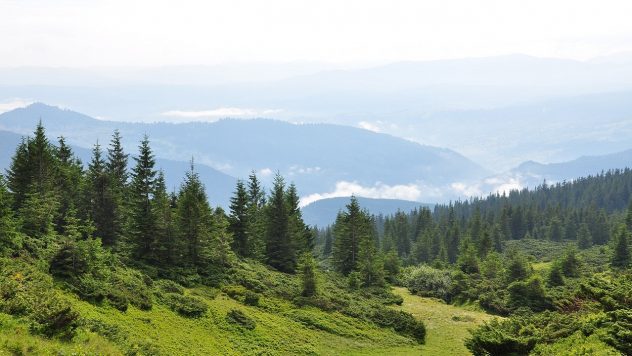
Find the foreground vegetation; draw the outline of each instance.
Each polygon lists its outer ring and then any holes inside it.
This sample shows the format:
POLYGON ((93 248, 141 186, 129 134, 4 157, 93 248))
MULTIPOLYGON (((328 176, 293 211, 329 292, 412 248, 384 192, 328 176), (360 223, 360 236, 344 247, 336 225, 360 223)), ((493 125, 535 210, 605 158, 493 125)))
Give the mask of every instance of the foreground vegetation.
POLYGON ((630 250, 632 170, 612 171, 572 182, 463 202, 384 217, 369 215, 353 197, 332 226, 321 230, 304 225, 296 187, 277 175, 268 194, 253 173, 246 183, 238 181, 228 214, 222 208, 212 208, 193 164, 178 192, 167 193, 162 173, 154 169, 154 158, 147 137, 141 143, 130 172, 119 134, 114 134, 105 159, 98 143, 86 169, 61 138, 57 146, 49 142, 41 125, 17 149, 5 178, 0 175, 0 350, 15 354, 89 353, 139 355, 170 354, 433 354, 517 355, 586 354, 632 354, 632 279, 630 250))

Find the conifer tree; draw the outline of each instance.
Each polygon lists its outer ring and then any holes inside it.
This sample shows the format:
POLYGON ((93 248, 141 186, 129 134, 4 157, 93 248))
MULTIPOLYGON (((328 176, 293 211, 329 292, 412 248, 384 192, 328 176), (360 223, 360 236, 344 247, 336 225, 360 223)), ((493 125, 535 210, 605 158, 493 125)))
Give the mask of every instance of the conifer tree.
POLYGON ((152 204, 156 221, 156 231, 154 251, 156 262, 168 266, 173 265, 176 261, 176 235, 174 218, 172 200, 166 190, 166 185, 164 176, 164 172, 160 169, 156 180, 155 195, 152 204))
POLYGON ((124 152, 122 145, 122 139, 118 130, 115 130, 107 150, 107 157, 106 170, 110 178, 111 184, 111 192, 113 204, 112 230, 113 236, 115 241, 119 241, 123 238, 126 219, 126 194, 128 190, 128 183, 129 175, 127 169, 129 155, 124 152))
POLYGON ((384 285, 384 271, 383 262, 379 255, 373 239, 369 237, 370 238, 364 238, 360 240, 358 248, 359 252, 358 251, 357 269, 359 273, 362 284, 365 287, 377 286, 380 287, 384 285))
POLYGON ((629 247, 628 237, 629 233, 626 226, 622 225, 617 228, 615 236, 613 256, 612 255, 611 265, 616 268, 627 268, 630 266, 631 258, 629 247))
POLYGON ((551 267, 548 277, 548 285, 551 286, 561 286, 565 284, 563 271, 561 263, 559 261, 555 261, 551 267))
POLYGON ((266 240, 266 260, 268 264, 283 272, 294 272, 296 267, 296 253, 289 229, 289 210, 286 198, 285 189, 285 183, 283 178, 278 172, 274 179, 273 186, 266 209, 267 213, 266 240))
POLYGON ((88 167, 86 193, 87 203, 86 201, 87 208, 90 212, 90 218, 94 224, 95 229, 94 234, 102 240, 103 245, 108 246, 113 246, 117 240, 113 229, 114 225, 114 201, 112 195, 111 182, 111 178, 105 170, 106 164, 102 156, 101 147, 97 141, 94 147, 91 161, 88 167))
POLYGON ((210 206, 208 204, 206 194, 192 163, 190 171, 186 173, 185 179, 180 188, 178 195, 176 213, 178 238, 183 257, 182 262, 185 266, 198 267, 203 266, 211 256, 205 253, 210 245, 212 213, 210 206))
POLYGON ((253 171, 249 177, 247 185, 248 198, 247 211, 247 227, 248 245, 247 249, 250 256, 259 260, 265 261, 266 231, 266 215, 264 210, 266 204, 265 197, 265 193, 255 173, 253 171))
POLYGON ((298 253, 305 251, 312 252, 314 245, 313 235, 308 226, 303 222, 302 215, 300 208, 300 199, 295 185, 292 182, 285 193, 288 210, 288 232, 290 236, 290 239, 294 249, 298 253))
POLYGON ((316 273, 317 268, 313 257, 310 252, 303 252, 300 257, 298 270, 300 274, 301 278, 302 286, 302 296, 307 297, 311 297, 317 294, 318 284, 317 271, 316 273))
POLYGON ((249 217, 248 210, 249 197, 244 184, 241 180, 238 180, 234 194, 231 200, 229 222, 229 229, 233 236, 233 242, 232 247, 234 252, 243 257, 250 257, 248 234, 249 217))
POLYGON ((584 249, 589 248, 592 244, 592 237, 588 226, 586 223, 582 223, 579 228, 578 230, 577 237, 577 242, 578 246, 580 249, 584 249))
POLYGON ((136 164, 132 171, 132 179, 130 189, 130 223, 129 230, 132 256, 137 259, 146 260, 151 260, 151 256, 156 229, 156 219, 152 206, 152 201, 155 191, 155 182, 156 172, 154 168, 155 162, 154 156, 151 150, 148 137, 146 135, 139 146, 139 153, 138 157, 134 157, 136 164))
POLYGON ((83 169, 81 161, 75 157, 71 149, 66 143, 64 137, 60 137, 58 142, 59 146, 55 151, 58 164, 56 171, 57 175, 55 184, 59 192, 60 208, 58 220, 56 224, 58 228, 58 232, 63 233, 64 220, 68 210, 80 205, 81 201, 81 192, 80 188, 83 183, 83 169))
MULTIPOLYGON (((333 249, 332 253, 333 263, 337 270, 343 274, 347 275, 358 268, 358 261, 360 254, 360 246, 363 241, 370 241, 373 245, 373 228, 371 219, 367 212, 361 209, 356 198, 352 196, 350 202, 346 207, 347 210, 338 214, 333 230, 334 234, 333 249)), ((365 246, 369 247, 371 245, 366 242, 365 246)), ((372 253, 368 253, 368 257, 372 257, 372 253)))
POLYGON ((19 224, 15 217, 11 207, 12 205, 11 198, 8 192, 3 176, 0 174, 0 256, 9 256, 15 254, 21 249, 23 241, 23 237, 19 230, 19 224))
POLYGON ((222 272, 225 267, 230 267, 234 258, 234 255, 231 247, 233 242, 233 237, 229 230, 229 224, 227 216, 222 208, 218 207, 213 213, 211 236, 210 244, 206 248, 210 252, 211 260, 222 272))

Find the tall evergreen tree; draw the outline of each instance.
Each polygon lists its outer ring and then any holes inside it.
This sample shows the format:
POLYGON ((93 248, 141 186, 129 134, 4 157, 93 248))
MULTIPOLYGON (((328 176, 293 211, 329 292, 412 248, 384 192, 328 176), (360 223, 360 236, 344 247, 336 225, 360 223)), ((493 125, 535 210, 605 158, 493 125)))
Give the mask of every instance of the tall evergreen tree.
POLYGON ((611 265, 616 268, 628 268, 632 259, 630 254, 629 243, 629 233, 626 226, 622 225, 617 228, 615 236, 613 256, 612 255, 611 265))
POLYGON ((12 206, 11 198, 9 194, 3 177, 0 174, 0 256, 9 256, 17 253, 22 248, 23 238, 22 234, 19 231, 19 224, 15 217, 11 206, 12 206))
POLYGON ((156 218, 156 232, 154 246, 154 254, 156 258, 156 262, 158 262, 162 265, 170 266, 175 264, 177 256, 176 247, 176 234, 174 217, 173 211, 175 207, 172 203, 172 199, 167 192, 165 183, 164 172, 160 170, 156 179, 155 194, 152 203, 154 212, 153 213, 156 218))
POLYGON ((140 144, 138 157, 134 157, 136 164, 132 171, 132 179, 130 189, 130 220, 129 231, 132 256, 136 259, 147 260, 152 260, 151 256, 156 229, 157 222, 152 207, 152 201, 155 191, 155 182, 156 172, 154 168, 155 164, 154 156, 151 150, 148 137, 146 135, 140 144))
POLYGON ((293 244, 289 229, 289 220, 288 205, 286 200, 285 187, 285 183, 283 178, 278 172, 274 179, 273 186, 267 206, 266 247, 266 260, 268 264, 281 271, 288 272, 294 272, 296 267, 296 251, 293 244))
POLYGON ((250 256, 259 260, 265 261, 266 237, 266 214, 264 210, 266 204, 265 193, 255 173, 253 171, 249 176, 247 187, 248 198, 247 211, 247 227, 248 245, 247 249, 250 256))
POLYGON ((178 195, 176 212, 177 228, 183 256, 182 261, 184 265, 199 268, 204 268, 210 264, 212 243, 211 225, 213 220, 212 211, 208 202, 204 187, 199 178, 199 175, 195 172, 193 164, 191 164, 191 170, 186 173, 185 179, 181 187, 178 195))
POLYGON ((243 257, 250 257, 250 253, 249 249, 250 245, 248 239, 248 227, 249 221, 248 206, 249 200, 248 193, 244 184, 241 180, 238 180, 234 194, 230 201, 229 229, 233 236, 233 251, 243 257))
MULTIPOLYGON (((339 213, 333 229, 334 233, 334 239, 332 255, 334 265, 338 271, 346 275, 358 268, 358 262, 360 254, 360 246, 363 241, 369 241, 372 243, 373 228, 371 219, 368 213, 360 208, 358 201, 355 197, 351 197, 350 203, 346 207, 347 211, 339 213)), ((372 257, 371 252, 366 257, 372 257)), ((366 247, 371 244, 365 243, 366 247)))
POLYGON ((94 147, 91 161, 88 166, 86 191, 87 201, 87 209, 91 212, 90 217, 95 227, 95 236, 100 237, 104 246, 113 246, 117 240, 113 229, 114 225, 114 202, 112 194, 111 178, 105 170, 106 164, 103 158, 101 147, 97 141, 94 147))
POLYGON ((126 199, 128 188, 128 183, 129 175, 127 169, 129 155, 124 152, 122 145, 122 139, 119 131, 115 130, 107 150, 107 160, 106 169, 111 181, 111 191, 113 203, 113 208, 112 229, 114 240, 119 241, 123 238, 126 219, 126 199))

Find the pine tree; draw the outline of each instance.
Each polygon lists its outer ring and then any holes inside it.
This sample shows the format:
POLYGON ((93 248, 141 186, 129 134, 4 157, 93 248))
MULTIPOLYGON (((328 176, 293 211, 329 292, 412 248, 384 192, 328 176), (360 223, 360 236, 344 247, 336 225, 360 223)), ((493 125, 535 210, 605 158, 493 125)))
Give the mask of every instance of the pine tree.
POLYGON ((582 223, 579 228, 578 231, 577 236, 577 243, 579 248, 581 249, 585 249, 589 248, 592 244, 592 237, 588 226, 586 223, 582 223))
POLYGON ((562 224, 559 218, 555 217, 553 218, 552 218, 550 222, 548 234, 548 238, 550 241, 561 242, 563 239, 563 235, 562 224))
POLYGON ((360 278, 364 287, 376 286, 380 287, 384 286, 384 270, 383 263, 379 255, 373 239, 369 238, 364 238, 359 241, 358 252, 357 269, 360 275, 360 278))
POLYGON ((307 251, 311 252, 314 247, 313 235, 308 226, 303 222, 302 215, 300 208, 300 199, 295 185, 292 182, 285 193, 288 210, 288 232, 295 251, 300 254, 302 252, 307 251))
POLYGON ((125 222, 127 217, 126 210, 126 197, 128 189, 128 183, 129 175, 127 171, 128 159, 129 155, 124 152, 119 131, 115 130, 107 150, 108 154, 106 166, 106 170, 110 178, 111 184, 111 191, 113 203, 112 231, 115 242, 123 239, 125 222))
POLYGON ((233 251, 231 247, 233 243, 233 238, 229 231, 229 223, 226 215, 222 208, 219 207, 214 210, 210 244, 207 248, 211 255, 211 260, 222 272, 225 267, 229 267, 232 265, 234 257, 233 251))
POLYGON ((105 162, 102 156, 101 147, 97 141, 94 147, 91 162, 89 163, 87 175, 86 198, 87 202, 85 204, 90 213, 90 218, 94 224, 95 228, 94 234, 102 240, 103 245, 108 246, 113 246, 116 241, 116 237, 114 229, 114 202, 112 194, 111 178, 105 170, 105 162))
POLYGON ((300 273, 302 285, 302 296, 307 297, 311 297, 317 294, 318 284, 318 280, 316 270, 317 270, 315 262, 313 257, 310 252, 303 252, 300 257, 299 262, 298 272, 300 273))
POLYGON ((615 236, 613 256, 612 255, 611 265, 616 268, 628 268, 632 259, 630 254, 628 238, 629 233, 626 226, 622 225, 617 228, 615 236))
POLYGON ((331 229, 328 227, 325 232, 325 240, 323 248, 323 257, 327 258, 331 255, 333 246, 333 238, 331 229))
MULTIPOLYGON (((333 249, 332 253, 333 259, 333 263, 337 270, 343 274, 347 275, 358 268, 358 262, 360 250, 360 246, 363 241, 369 241, 373 244, 373 228, 371 219, 367 212, 362 210, 356 198, 352 196, 350 202, 346 207, 347 210, 338 214, 333 230, 334 234, 333 249)), ((371 246, 367 242, 365 246, 371 246)))
POLYGON ((28 141, 24 138, 18 146, 13 156, 10 168, 7 172, 7 185, 13 197, 13 209, 18 210, 26 198, 31 182, 31 166, 29 162, 28 145, 28 141))
POLYGON ((571 247, 567 249, 561 261, 562 271, 565 277, 580 277, 580 269, 581 263, 575 249, 571 247))
POLYGON ((130 222, 129 231, 132 255, 135 259, 146 260, 151 260, 153 256, 151 256, 156 229, 157 222, 152 207, 152 201, 155 190, 155 180, 156 172, 154 168, 155 160, 149 144, 149 140, 146 135, 139 146, 139 156, 134 158, 136 164, 132 171, 132 179, 130 189, 130 222))
POLYGON ((554 262, 549 272, 548 278, 548 282, 549 286, 561 286, 565 284, 562 266, 557 260, 556 262, 554 262))
POLYGON ((229 222, 229 229, 233 236, 233 251, 243 257, 250 257, 250 253, 249 249, 250 245, 248 239, 248 222, 248 203, 249 198, 244 183, 240 180, 238 180, 234 194, 231 200, 229 222))
POLYGON ((175 207, 172 202, 172 200, 166 190, 166 185, 164 176, 164 172, 160 170, 156 179, 155 194, 152 204, 154 212, 154 216, 157 218, 155 242, 154 246, 156 259, 161 265, 168 266, 175 264, 177 256, 176 249, 176 235, 174 217, 173 211, 175 207))
POLYGON ((213 213, 208 202, 204 187, 199 178, 199 175, 195 172, 193 164, 191 164, 191 170, 187 172, 183 183, 178 194, 176 213, 177 229, 179 236, 179 242, 182 253, 182 263, 186 266, 200 268, 204 268, 210 264, 213 253, 212 233, 213 213))
POLYGON ((465 273, 470 274, 476 274, 480 272, 476 249, 473 242, 469 238, 463 240, 460 254, 457 261, 457 264, 461 270, 465 273))
POLYGON ((19 231, 19 225, 13 213, 11 198, 6 188, 4 178, 0 174, 0 256, 10 256, 17 253, 22 248, 23 238, 22 234, 19 231))
POLYGON ((289 211, 285 191, 285 183, 283 178, 278 172, 275 177, 270 197, 266 207, 267 213, 266 240, 266 260, 268 264, 277 269, 284 272, 294 272, 296 265, 296 252, 289 229, 289 211))
POLYGON ((252 171, 247 184, 248 197, 247 212, 247 227, 248 245, 247 249, 250 256, 259 260, 265 261, 266 231, 266 214, 264 210, 266 204, 264 191, 255 173, 252 171))
POLYGON ((64 232, 63 226, 66 215, 70 209, 80 205, 81 199, 81 190, 79 189, 83 184, 83 169, 81 161, 75 157, 71 149, 66 143, 64 137, 59 137, 59 146, 55 151, 58 164, 57 170, 57 180, 55 184, 59 192, 60 207, 58 220, 56 224, 60 233, 64 232))

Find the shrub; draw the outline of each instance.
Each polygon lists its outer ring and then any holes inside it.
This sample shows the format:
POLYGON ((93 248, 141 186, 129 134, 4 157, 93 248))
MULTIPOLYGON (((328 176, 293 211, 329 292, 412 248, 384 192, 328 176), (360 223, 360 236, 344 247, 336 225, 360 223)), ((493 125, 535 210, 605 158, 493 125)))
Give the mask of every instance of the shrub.
POLYGON ((55 290, 50 276, 40 271, 32 265, 21 260, 0 259, 0 311, 12 315, 25 317, 28 321, 32 331, 47 336, 58 336, 62 338, 69 339, 73 337, 78 323, 78 315, 67 302, 62 299, 55 290))
POLYGON ((109 301, 110 305, 122 312, 123 312, 127 311, 129 303, 129 301, 126 295, 122 292, 118 290, 111 290, 107 297, 108 301, 109 301))
POLYGON ((541 311, 551 307, 551 301, 546 296, 545 290, 542 281, 539 276, 535 276, 526 281, 518 281, 514 282, 508 286, 509 298, 509 305, 514 308, 527 307, 534 311, 541 311))
POLYGON ((153 301, 152 300, 150 290, 148 287, 148 279, 141 273, 139 271, 126 268, 117 268, 115 272, 112 276, 111 286, 112 290, 117 290, 127 297, 129 303, 143 310, 148 310, 152 308, 153 301))
POLYGON ((450 272, 438 269, 425 265, 414 267, 408 267, 403 270, 402 279, 403 284, 408 288, 411 293, 427 297, 433 297, 442 299, 448 301, 452 282, 450 272))
POLYGON ((231 309, 227 314, 226 318, 228 322, 239 325, 239 326, 249 330, 255 329, 256 325, 255 321, 246 315, 240 310, 235 309, 231 309))
POLYGON ((247 290, 242 286, 226 286, 222 288, 222 292, 223 292, 231 298, 237 300, 238 300, 245 295, 247 290))
POLYGON ((250 291, 246 291, 246 292, 244 296, 244 303, 247 305, 253 306, 257 306, 259 303, 260 295, 257 293, 250 291))
POLYGON ((166 293, 164 297, 165 303, 174 311, 183 316, 193 318, 202 316, 206 312, 208 308, 207 304, 201 299, 196 297, 182 295, 174 293, 166 293))
POLYGON ((179 284, 173 281, 169 280, 159 280, 153 284, 154 287, 161 292, 166 293, 174 293, 182 295, 184 294, 184 288, 179 284))
POLYGON ((387 308, 379 308, 372 314, 372 320, 377 324, 383 327, 392 327, 395 331, 412 337, 418 342, 423 344, 425 341, 426 329, 424 323, 416 319, 410 314, 408 313, 387 308))

